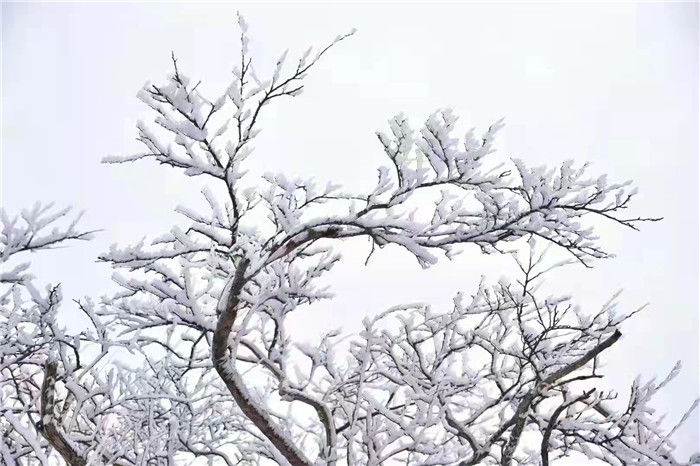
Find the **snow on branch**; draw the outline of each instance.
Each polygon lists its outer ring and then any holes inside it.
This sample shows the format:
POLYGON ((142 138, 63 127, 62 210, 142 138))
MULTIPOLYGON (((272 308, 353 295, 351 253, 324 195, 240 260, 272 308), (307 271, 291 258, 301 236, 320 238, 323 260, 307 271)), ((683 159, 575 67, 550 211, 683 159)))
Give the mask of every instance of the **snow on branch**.
POLYGON ((543 242, 570 254, 575 261, 590 267, 596 259, 611 257, 593 228, 602 219, 636 229, 641 222, 659 219, 624 216, 636 191, 628 182, 614 183, 568 161, 555 168, 529 166, 521 160, 498 157, 494 147, 501 120, 480 133, 473 129, 459 136, 456 116, 448 108, 431 114, 416 132, 402 113, 389 120, 389 133, 376 133, 388 163, 377 168, 376 186, 364 192, 348 192, 339 185, 267 172, 257 186, 241 189, 238 182, 245 174, 242 164, 252 151, 262 109, 277 97, 298 95, 306 72, 341 36, 311 59, 308 51, 291 73, 284 73, 288 51, 282 54, 270 79, 258 79, 248 52, 247 26, 241 18, 241 62, 234 70, 234 83, 213 104, 199 94, 199 85, 190 86, 173 56, 174 72, 168 85, 145 87, 140 97, 157 112, 155 123, 166 130, 165 134, 138 128, 150 153, 120 160, 154 157, 163 164, 184 168, 187 175, 211 174, 211 185, 203 192, 208 209, 178 208, 187 223, 154 240, 112 250, 101 257, 121 272, 114 277, 124 290, 103 310, 133 347, 160 347, 179 371, 215 370, 221 379, 219 397, 232 398, 280 464, 380 464, 394 460, 423 464, 541 464, 577 452, 617 465, 631 461, 675 465, 665 431, 646 417, 651 389, 634 394, 625 413, 613 409, 615 395, 599 386, 598 360, 621 336, 620 326, 631 314, 616 316, 613 301, 592 315, 579 310, 566 298, 538 298, 535 285, 555 264, 541 268, 543 254, 531 252, 527 260, 517 260, 522 280, 490 287, 483 284, 469 302, 457 296, 453 311, 435 315, 427 305, 399 306, 365 322, 365 330, 351 341, 349 356, 340 354, 338 334, 328 333, 317 348, 298 344, 285 328, 285 317, 307 304, 332 297, 320 280, 341 258, 333 249, 335 240, 365 236, 371 243, 370 258, 377 247, 399 246, 428 268, 443 254, 452 258, 470 244, 487 253, 504 252, 527 243, 531 249, 543 242), (530 449, 521 439, 539 438, 542 447, 530 449))
POLYGON ((55 209, 53 203, 43 205, 37 203, 30 209, 25 209, 18 215, 10 216, 4 209, 0 209, 0 264, 3 264, 3 270, 0 274, 0 283, 21 282, 30 278, 22 274, 29 268, 29 263, 22 263, 5 270, 11 257, 23 252, 34 252, 39 250, 59 247, 71 240, 88 240, 92 238, 94 231, 80 231, 76 226, 82 215, 81 213, 70 220, 71 208, 55 209))
MULTIPOLYGON (((377 132, 382 164, 368 174, 377 184, 363 192, 350 192, 339 185, 267 172, 259 181, 246 174, 245 163, 263 121, 264 108, 281 97, 299 96, 307 73, 331 48, 354 33, 343 34, 315 52, 310 48, 291 65, 285 50, 268 78, 259 78, 249 51, 248 25, 239 15, 241 47, 230 86, 214 98, 206 97, 199 81, 190 80, 173 52, 171 74, 160 84, 147 83, 137 96, 153 110, 153 120, 136 125, 144 153, 104 159, 111 164, 150 159, 205 180, 203 207, 179 206, 182 222, 161 235, 130 245, 114 245, 98 259, 112 265, 119 292, 98 302, 86 298, 72 302, 90 323, 90 328, 70 334, 56 322, 62 300, 59 286, 39 291, 28 278, 27 265, 18 265, 1 274, 0 355, 2 428, 9 433, 0 444, 0 454, 14 461, 24 455, 44 465, 59 452, 70 464, 169 464, 201 458, 218 464, 315 464, 546 465, 566 457, 585 457, 613 465, 650 464, 669 466, 688 464, 675 459, 672 433, 653 412, 650 400, 679 372, 677 367, 660 383, 635 381, 624 404, 602 381, 601 361, 623 335, 623 324, 637 312, 618 313, 615 298, 593 312, 581 310, 569 297, 541 295, 539 283, 562 263, 550 263, 543 244, 564 252, 586 267, 612 255, 595 231, 600 220, 635 229, 650 218, 625 215, 636 192, 629 182, 613 182, 569 161, 554 167, 531 167, 521 160, 505 158, 496 153, 496 138, 503 125, 499 120, 484 131, 459 132, 458 119, 450 109, 436 111, 414 130, 403 113, 388 120, 388 132, 377 132), (368 261, 379 248, 391 245, 413 256, 424 269, 469 248, 486 253, 514 253, 516 278, 489 285, 485 279, 471 295, 457 294, 452 308, 437 313, 427 304, 398 305, 363 321, 363 331, 347 339, 335 330, 321 336, 319 345, 301 344, 285 325, 289 315, 310 304, 333 298, 325 277, 342 258, 335 248, 339 240, 357 237, 369 239, 368 261)), ((47 225, 57 225, 69 212, 38 206, 14 218, 2 213, 1 262, 20 252, 51 248, 71 239, 88 239, 73 223, 46 233, 47 225)))

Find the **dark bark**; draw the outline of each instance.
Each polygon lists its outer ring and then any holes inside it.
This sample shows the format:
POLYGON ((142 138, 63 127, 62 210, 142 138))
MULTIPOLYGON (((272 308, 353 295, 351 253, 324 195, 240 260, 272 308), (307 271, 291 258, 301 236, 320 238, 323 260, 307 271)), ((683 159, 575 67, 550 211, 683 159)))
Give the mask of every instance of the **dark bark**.
POLYGON ((305 458, 302 452, 297 449, 262 408, 256 405, 252 400, 229 355, 229 340, 237 314, 237 308, 240 302, 240 293, 245 282, 245 274, 249 265, 248 260, 243 260, 239 265, 228 289, 221 298, 226 300, 218 320, 212 343, 212 361, 218 373, 236 402, 242 411, 285 458, 294 466, 309 466, 313 464, 305 458))
POLYGON ((527 417, 527 413, 533 401, 539 392, 546 389, 563 377, 579 369, 592 360, 603 351, 613 345, 622 335, 619 330, 615 330, 615 332, 607 339, 590 350, 580 358, 574 362, 556 371, 536 384, 535 388, 524 396, 519 404, 513 417, 514 425, 507 443, 503 450, 501 461, 501 466, 510 466, 511 461, 520 439, 527 417))
POLYGON ((57 377, 58 367, 57 362, 50 360, 46 363, 41 395, 41 419, 40 430, 42 434, 53 448, 55 448, 67 463, 72 466, 84 466, 88 463, 73 447, 56 425, 54 417, 55 397, 55 385, 57 377))
POLYGON ((587 398, 595 391, 592 389, 584 393, 573 400, 561 404, 552 414, 544 431, 541 446, 541 452, 542 466, 549 466, 549 442, 552 434, 557 424, 559 417, 563 411, 574 404, 587 398))

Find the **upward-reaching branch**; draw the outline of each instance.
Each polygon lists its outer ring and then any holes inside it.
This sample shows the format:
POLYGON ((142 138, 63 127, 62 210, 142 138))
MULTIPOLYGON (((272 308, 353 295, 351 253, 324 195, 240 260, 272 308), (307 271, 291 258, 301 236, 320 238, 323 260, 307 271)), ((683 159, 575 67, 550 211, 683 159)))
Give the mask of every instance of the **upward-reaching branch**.
MULTIPOLYGON (((379 465, 392 460, 427 463, 506 464, 531 461, 519 449, 520 438, 530 431, 546 437, 547 461, 577 451, 613 464, 620 458, 665 464, 661 458, 670 455, 660 428, 650 428, 648 437, 634 438, 630 426, 641 425, 646 398, 630 401, 631 411, 603 417, 594 407, 611 396, 596 387, 587 389, 585 397, 570 396, 568 385, 600 378, 590 363, 617 339, 623 318, 613 317, 611 304, 592 317, 574 308, 568 299, 538 298, 535 283, 545 271, 535 269, 543 257, 531 255, 516 293, 507 282, 491 288, 481 285, 468 306, 458 298, 452 311, 435 315, 426 305, 399 306, 365 322, 365 329, 350 345, 348 361, 337 363, 337 333, 328 333, 316 347, 295 342, 285 327, 286 316, 303 306, 331 296, 319 279, 340 259, 333 249, 335 240, 367 237, 373 247, 400 246, 427 269, 442 254, 452 258, 470 244, 489 254, 548 242, 587 266, 610 255, 592 226, 600 218, 633 228, 640 222, 658 219, 622 216, 636 192, 626 183, 609 183, 605 177, 590 178, 585 167, 566 162, 555 168, 530 167, 520 160, 500 159, 493 154, 500 120, 481 135, 472 130, 459 138, 456 117, 449 109, 436 112, 415 132, 403 114, 389 120, 390 135, 377 133, 388 163, 379 168, 376 187, 361 193, 348 193, 338 186, 266 173, 258 186, 250 178, 242 189, 243 164, 260 129, 263 107, 280 97, 300 94, 305 74, 332 45, 351 35, 342 35, 311 58, 308 51, 290 72, 285 72, 286 51, 279 59, 270 79, 259 79, 248 52, 247 24, 240 18, 241 58, 230 87, 214 101, 204 97, 199 82, 192 87, 173 55, 174 73, 164 85, 146 85, 139 97, 157 112, 155 126, 139 123, 139 137, 148 151, 131 157, 108 159, 117 162, 150 158, 212 181, 204 193, 207 209, 177 208, 188 222, 149 242, 113 249, 100 257, 124 272, 114 276, 125 291, 110 301, 102 316, 113 320, 130 348, 156 346, 170 357, 167 368, 145 348, 139 351, 157 373, 165 372, 186 393, 188 374, 218 374, 220 380, 209 387, 207 409, 222 413, 211 405, 231 398, 252 426, 238 446, 243 457, 306 465, 316 462, 379 465), (301 403, 313 409, 309 422, 289 413, 301 403)), ((178 439, 177 447, 192 453, 204 451, 209 432, 202 422, 191 427, 195 441, 178 439)))
POLYGON ((60 454, 67 463, 72 466, 85 466, 87 462, 75 449, 59 429, 56 422, 55 417, 56 405, 55 407, 56 397, 55 386, 58 375, 57 370, 59 365, 54 361, 48 360, 45 367, 44 376, 41 393, 41 428, 45 437, 49 442, 60 454))

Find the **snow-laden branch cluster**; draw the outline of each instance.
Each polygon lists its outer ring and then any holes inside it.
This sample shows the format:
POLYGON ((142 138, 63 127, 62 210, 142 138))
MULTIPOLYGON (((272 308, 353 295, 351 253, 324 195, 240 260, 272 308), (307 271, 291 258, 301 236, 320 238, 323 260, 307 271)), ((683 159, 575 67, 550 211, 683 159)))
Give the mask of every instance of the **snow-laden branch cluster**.
MULTIPOLYGON (((135 465, 149 463, 172 464, 178 454, 200 457, 225 459, 228 465, 241 461, 257 464, 261 457, 275 458, 277 454, 237 409, 231 397, 221 397, 218 377, 213 373, 204 373, 195 365, 181 366, 170 353, 141 367, 119 363, 148 345, 148 338, 119 334, 120 327, 112 322, 105 303, 97 304, 89 299, 75 300, 69 308, 64 305, 60 285, 48 285, 42 290, 27 271, 28 265, 16 266, 25 252, 62 246, 73 239, 86 239, 89 235, 71 221, 68 227, 59 226, 69 210, 54 211, 51 206, 38 205, 15 218, 3 213, 1 247, 5 273, 0 285, 0 456, 2 464, 55 464, 59 456, 72 465, 101 464, 135 465), (61 307, 64 312, 83 315, 90 328, 71 335, 60 323, 57 317, 61 307), (241 445, 241 451, 222 453, 218 449, 231 442, 241 445), (190 371, 198 375, 187 378, 190 371)), ((166 344, 175 344, 173 331, 167 333, 166 344)))
MULTIPOLYGON (((102 354, 85 366, 84 343, 94 341, 94 336, 83 333, 71 336, 58 324, 57 315, 62 299, 61 287, 49 285, 43 290, 35 284, 31 275, 27 273, 28 263, 17 263, 18 258, 29 252, 56 247, 75 239, 88 239, 91 234, 77 228, 77 218, 63 225, 70 209, 55 210, 52 205, 37 205, 13 217, 2 211, 1 218, 0 253, 4 270, 0 278, 0 402, 3 437, 0 447, 1 456, 7 465, 22 460, 47 464, 51 456, 50 439, 55 433, 58 411, 67 425, 79 437, 95 437, 95 423, 86 417, 92 403, 87 395, 91 389, 99 389, 92 380, 75 394, 70 388, 62 396, 60 407, 40 400, 53 400, 58 362, 72 376, 79 374, 90 379, 89 371, 99 360, 102 354), (46 377, 45 367, 51 369, 46 372, 54 377, 46 377)), ((74 444, 66 444, 66 453, 74 444)))
MULTIPOLYGON (((656 453, 644 457, 659 462, 670 449, 650 426, 656 440, 629 440, 627 429, 638 428, 643 409, 624 414, 601 414, 603 403, 610 395, 596 389, 574 395, 565 389, 571 383, 599 375, 573 375, 590 368, 598 355, 618 338, 621 319, 608 319, 606 312, 589 318, 560 301, 541 301, 531 295, 532 271, 523 266, 525 281, 517 293, 512 286, 480 289, 470 307, 457 304, 452 314, 431 317, 425 307, 396 309, 368 322, 360 341, 353 341, 350 361, 337 355, 333 335, 326 336, 320 348, 300 348, 285 330, 285 317, 300 306, 331 296, 318 280, 340 259, 329 240, 366 236, 374 248, 393 244, 406 250, 425 268, 436 262, 440 252, 451 258, 469 243, 486 252, 500 251, 518 238, 536 238, 564 249, 584 265, 608 256, 592 227, 595 217, 632 227, 644 219, 622 215, 636 191, 626 183, 609 183, 605 176, 592 177, 569 161, 556 168, 531 168, 519 160, 501 160, 492 153, 500 121, 480 135, 473 129, 460 139, 454 114, 449 109, 434 113, 416 132, 402 114, 389 120, 389 134, 377 133, 388 163, 378 168, 376 187, 365 193, 351 193, 332 183, 325 185, 272 173, 265 175, 261 185, 247 179, 243 161, 251 154, 263 107, 276 97, 297 95, 304 75, 328 47, 308 61, 308 52, 285 74, 286 51, 269 79, 258 79, 247 51, 246 25, 241 23, 242 55, 231 86, 214 100, 203 97, 176 66, 166 85, 147 85, 139 97, 157 112, 155 128, 140 122, 139 132, 148 152, 109 161, 129 161, 149 157, 193 175, 209 175, 211 182, 203 193, 208 210, 179 209, 189 222, 148 244, 114 248, 101 258, 123 271, 115 275, 126 291, 112 303, 111 311, 125 334, 138 335, 145 329, 177 327, 186 341, 196 341, 187 352, 156 337, 139 336, 143 344, 160 345, 184 366, 207 367, 209 358, 235 401, 280 454, 293 464, 327 463, 376 464, 395 458, 438 463, 461 461, 468 463, 548 460, 575 450, 603 458, 630 458, 653 442, 656 453), (534 429, 546 436, 546 456, 522 454, 519 438, 534 429), (567 417, 552 413, 564 402, 585 415, 567 417), (279 413, 291 406, 307 414, 294 420, 279 413), (376 329, 392 320, 399 324, 392 336, 376 329)), ((636 396, 630 406, 643 406, 644 400, 636 396)))
POLYGON ((55 209, 53 204, 42 205, 37 203, 30 209, 23 210, 20 215, 10 216, 4 209, 0 209, 0 263, 4 267, 0 274, 0 283, 20 283, 32 278, 24 273, 28 268, 30 264, 26 262, 11 265, 9 262, 11 257, 22 252, 30 252, 57 247, 66 241, 75 240, 90 240, 94 232, 85 232, 77 230, 76 225, 82 215, 77 215, 73 219, 69 218, 71 208, 55 209), (47 232, 49 225, 52 229, 47 232))
POLYGON ((323 388, 323 395, 335 409, 340 449, 350 464, 381 464, 394 459, 416 464, 525 464, 541 465, 576 451, 609 464, 675 464, 666 431, 659 426, 648 403, 652 395, 667 382, 641 384, 636 380, 626 410, 617 411, 607 406, 617 395, 598 387, 597 379, 603 377, 597 368, 598 356, 621 337, 619 325, 632 314, 617 314, 614 300, 607 303, 595 314, 585 313, 566 298, 540 299, 536 291, 538 278, 545 270, 542 257, 531 252, 528 260, 520 264, 523 276, 519 281, 488 287, 484 284, 468 299, 457 295, 452 311, 436 314, 426 305, 399 306, 364 322, 365 329, 351 347, 352 361, 344 367, 328 355, 328 342, 314 350, 306 350, 317 378, 310 386, 323 388))
MULTIPOLYGON (((107 158, 106 162, 119 163, 150 159, 206 180, 202 193, 206 208, 178 207, 184 221, 158 237, 132 245, 115 245, 99 259, 112 264, 121 292, 98 303, 85 299, 73 302, 92 327, 71 337, 55 323, 60 297, 57 287, 38 293, 19 265, 4 275, 2 322, 10 335, 2 341, 4 436, 2 453, 11 460, 45 463, 53 450, 71 464, 166 464, 202 457, 219 464, 462 464, 546 464, 577 453, 611 464, 677 465, 670 434, 654 416, 648 401, 677 371, 660 383, 635 381, 627 404, 600 383, 599 357, 621 337, 620 325, 632 314, 616 315, 614 299, 595 314, 576 308, 569 298, 542 297, 536 286, 550 268, 538 249, 542 243, 568 253, 574 261, 588 266, 609 255, 594 229, 598 219, 633 228, 648 219, 623 215, 636 191, 628 185, 589 175, 586 166, 530 167, 522 161, 499 158, 493 147, 500 121, 482 133, 472 130, 460 137, 456 117, 449 109, 435 112, 415 131, 403 114, 389 120, 389 133, 377 133, 384 162, 375 171, 376 185, 365 192, 350 192, 337 185, 270 173, 257 180, 246 174, 245 161, 251 154, 268 104, 278 98, 299 96, 305 76, 328 50, 353 33, 341 35, 319 50, 309 49, 290 65, 285 51, 268 78, 259 78, 248 50, 247 24, 240 17, 241 55, 230 85, 218 95, 207 97, 199 84, 186 77, 173 54, 173 72, 163 84, 146 84, 138 97, 156 113, 152 122, 138 123, 138 138, 146 150, 133 156, 107 158), (486 253, 527 249, 525 259, 516 257, 519 279, 490 286, 483 283, 470 298, 457 296, 450 311, 433 313, 428 305, 400 305, 364 321, 364 331, 344 344, 336 331, 323 336, 318 346, 301 345, 286 329, 286 316, 307 304, 332 297, 322 278, 341 258, 334 248, 339 240, 356 237, 369 239, 368 261, 378 247, 399 246, 426 269, 444 256, 451 259, 471 245, 486 253)), ((3 261, 13 254, 86 237, 72 224, 47 236, 39 231, 59 218, 39 207, 15 220, 3 215, 3 261)))

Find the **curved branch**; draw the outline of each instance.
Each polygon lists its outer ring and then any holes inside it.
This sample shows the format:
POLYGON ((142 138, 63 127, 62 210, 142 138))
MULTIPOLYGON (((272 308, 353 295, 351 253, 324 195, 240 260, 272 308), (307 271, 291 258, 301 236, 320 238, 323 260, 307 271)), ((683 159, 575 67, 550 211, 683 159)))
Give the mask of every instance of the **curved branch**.
POLYGON ((542 466, 549 466, 549 442, 553 431, 557 424, 559 417, 563 411, 572 405, 589 397, 594 392, 594 388, 585 392, 576 398, 568 402, 565 402, 555 409, 550 418, 543 434, 541 444, 541 452, 542 466))
POLYGON ((579 359, 555 372, 538 383, 533 390, 526 395, 520 402, 512 419, 516 421, 507 443, 503 451, 501 462, 501 466, 509 466, 516 448, 519 442, 527 417, 527 413, 533 401, 538 393, 559 379, 582 367, 596 357, 600 353, 614 344, 622 335, 618 329, 613 334, 604 341, 593 348, 586 353, 579 359))
POLYGON ((237 314, 237 307, 240 301, 240 294, 245 282, 245 274, 250 262, 245 258, 239 265, 229 284, 222 294, 219 305, 220 313, 213 339, 212 348, 212 361, 218 373, 236 402, 243 412, 283 456, 294 466, 311 466, 312 463, 307 460, 303 454, 274 422, 267 413, 254 402, 235 366, 231 361, 229 350, 229 340, 237 314))
POLYGON ((55 401, 55 387, 58 365, 56 361, 48 360, 45 367, 44 379, 41 391, 41 421, 38 427, 41 432, 46 439, 59 453, 68 464, 72 466, 86 466, 87 462, 75 449, 56 426, 54 417, 55 401))

